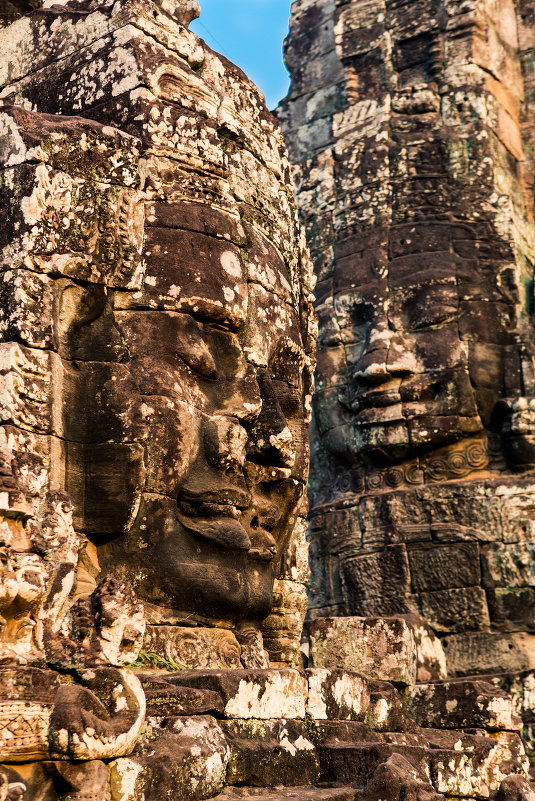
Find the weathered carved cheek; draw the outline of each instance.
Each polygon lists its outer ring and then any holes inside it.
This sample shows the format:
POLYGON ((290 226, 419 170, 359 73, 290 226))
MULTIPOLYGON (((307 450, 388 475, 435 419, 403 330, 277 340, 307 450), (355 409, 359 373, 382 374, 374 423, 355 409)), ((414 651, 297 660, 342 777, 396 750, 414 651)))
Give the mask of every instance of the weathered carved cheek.
POLYGON ((291 432, 276 395, 271 378, 266 370, 258 370, 258 383, 262 399, 262 409, 256 422, 251 426, 247 452, 248 458, 252 461, 257 461, 265 465, 292 467, 295 462, 295 444, 291 432))
POLYGON ((234 375, 229 378, 227 398, 221 402, 217 411, 221 413, 240 420, 247 421, 256 419, 262 411, 262 399, 257 380, 255 367, 246 363, 240 358, 241 363, 237 365, 234 375))

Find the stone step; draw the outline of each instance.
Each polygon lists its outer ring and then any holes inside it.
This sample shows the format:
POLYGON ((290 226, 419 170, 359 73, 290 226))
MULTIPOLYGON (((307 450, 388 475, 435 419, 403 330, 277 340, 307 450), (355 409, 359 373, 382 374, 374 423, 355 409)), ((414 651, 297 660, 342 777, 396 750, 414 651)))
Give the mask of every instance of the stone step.
POLYGON ((405 688, 402 693, 403 704, 406 710, 419 726, 430 728, 455 729, 478 728, 500 731, 519 731, 522 727, 522 721, 515 713, 511 695, 485 681, 469 679, 461 679, 446 682, 422 684, 405 688))
POLYGON ((415 733, 389 733, 383 735, 383 741, 370 742, 344 741, 335 738, 326 740, 317 746, 320 768, 320 781, 327 783, 334 782, 355 783, 359 786, 365 785, 376 771, 394 757, 401 757, 429 781, 437 793, 463 798, 473 798, 486 799, 499 788, 501 781, 510 773, 527 774, 528 764, 519 736, 510 732, 498 732, 492 737, 486 736, 485 732, 471 733, 422 729, 415 733))
POLYGON ((219 722, 230 746, 229 760, 227 766, 226 781, 230 784, 259 786, 282 785, 288 786, 316 784, 320 779, 319 760, 305 721, 296 720, 239 720, 233 719, 219 722))
POLYGON ((228 787, 220 794, 215 797, 212 801, 260 801, 354 801, 356 794, 355 788, 348 786, 325 787, 308 786, 284 787, 254 787, 248 786, 228 787))
POLYGON ((327 783, 339 782, 344 783, 357 782, 363 785, 381 764, 386 762, 392 754, 400 754, 421 770, 425 770, 427 763, 426 749, 420 746, 391 744, 383 742, 364 743, 329 741, 317 746, 317 751, 319 756, 321 781, 327 783))

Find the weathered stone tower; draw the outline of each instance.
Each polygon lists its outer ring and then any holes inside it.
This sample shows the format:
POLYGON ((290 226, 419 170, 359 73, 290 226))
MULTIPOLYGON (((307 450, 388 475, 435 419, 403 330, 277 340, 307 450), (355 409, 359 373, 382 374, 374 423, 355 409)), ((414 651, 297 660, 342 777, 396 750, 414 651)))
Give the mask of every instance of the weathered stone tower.
POLYGON ((421 614, 443 640, 450 676, 535 668, 535 382, 532 320, 535 231, 533 221, 534 54, 535 40, 533 4, 508 0, 320 0, 295 2, 285 58, 292 73, 291 91, 278 110, 295 166, 295 186, 318 277, 316 299, 320 322, 311 480, 311 616, 421 614))

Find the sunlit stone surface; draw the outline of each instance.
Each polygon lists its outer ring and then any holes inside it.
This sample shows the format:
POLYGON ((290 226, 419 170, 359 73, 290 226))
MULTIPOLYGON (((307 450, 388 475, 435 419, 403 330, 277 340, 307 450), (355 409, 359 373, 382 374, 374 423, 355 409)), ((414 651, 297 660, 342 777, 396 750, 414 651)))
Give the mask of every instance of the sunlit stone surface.
MULTIPOLYGON (((24 0, 3 1, 0 41, 1 264, 0 279, 0 801, 202 801, 207 798, 315 801, 432 801, 440 796, 529 801, 528 762, 519 734, 518 703, 529 703, 531 674, 516 677, 512 696, 486 681, 447 682, 442 643, 421 616, 323 619, 307 624, 308 658, 299 654, 308 576, 306 529, 307 432, 314 361, 313 272, 297 220, 282 137, 259 92, 242 73, 186 29, 199 9, 195 0, 51 3, 32 13, 24 0)), ((475 436, 470 458, 478 460, 479 439, 475 436)))
POLYGON ((442 639, 450 674, 496 673, 535 667, 535 576, 533 514, 535 506, 535 384, 532 314, 535 240, 533 222, 533 5, 519 0, 429 0, 309 2, 297 0, 285 51, 293 86, 278 111, 295 167, 295 186, 318 277, 316 303, 320 321, 311 467, 311 616, 385 616, 419 613, 442 639))

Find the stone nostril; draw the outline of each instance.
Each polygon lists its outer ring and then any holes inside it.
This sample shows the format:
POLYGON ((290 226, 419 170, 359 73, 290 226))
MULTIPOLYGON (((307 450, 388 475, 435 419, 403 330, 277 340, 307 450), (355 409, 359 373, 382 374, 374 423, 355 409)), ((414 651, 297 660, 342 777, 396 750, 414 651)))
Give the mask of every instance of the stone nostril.
POLYGON ((358 385, 363 387, 374 386, 392 380, 392 374, 386 369, 386 364, 377 362, 378 363, 373 363, 362 369, 358 369, 353 372, 352 376, 354 380, 358 385))

